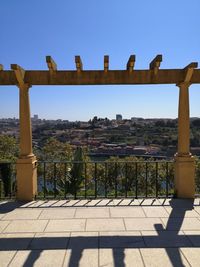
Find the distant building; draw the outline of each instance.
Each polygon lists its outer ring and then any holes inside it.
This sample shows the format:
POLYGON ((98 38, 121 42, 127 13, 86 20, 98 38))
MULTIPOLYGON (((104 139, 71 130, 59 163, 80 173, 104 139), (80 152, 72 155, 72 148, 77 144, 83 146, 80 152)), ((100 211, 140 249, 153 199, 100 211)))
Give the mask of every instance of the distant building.
POLYGON ((122 121, 122 115, 120 114, 116 114, 116 120, 118 121, 122 121))
POLYGON ((35 121, 39 119, 38 115, 36 113, 33 117, 34 122, 35 121))

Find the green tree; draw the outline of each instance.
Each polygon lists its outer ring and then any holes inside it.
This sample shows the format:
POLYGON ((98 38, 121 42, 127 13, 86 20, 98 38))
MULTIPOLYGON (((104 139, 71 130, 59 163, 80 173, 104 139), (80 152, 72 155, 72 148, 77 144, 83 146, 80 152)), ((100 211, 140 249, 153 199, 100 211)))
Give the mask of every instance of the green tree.
POLYGON ((77 147, 76 151, 74 152, 73 163, 70 173, 69 178, 68 184, 69 182, 68 191, 69 193, 73 194, 76 199, 77 192, 80 190, 84 177, 83 173, 84 167, 83 161, 84 159, 82 147, 77 147))
POLYGON ((19 146, 15 138, 10 136, 4 135, 0 135, 0 160, 3 161, 12 161, 16 160, 19 154, 19 146))
POLYGON ((6 198, 11 192, 11 187, 15 186, 14 185, 14 181, 12 181, 12 175, 14 171, 13 166, 9 161, 14 162, 17 158, 19 154, 19 146, 15 138, 10 136, 2 135, 0 135, 0 178, 3 182, 4 194, 6 198))
MULTIPOLYGON (((40 162, 41 161, 45 161, 45 176, 47 180, 49 186, 46 189, 44 185, 43 187, 43 191, 45 191, 47 195, 48 194, 57 194, 63 194, 66 177, 65 178, 66 171, 71 165, 71 161, 73 157, 73 148, 70 144, 61 142, 56 139, 57 138, 51 137, 46 142, 37 156, 40 162), (68 162, 69 163, 64 163, 64 162, 68 162)), ((40 177, 44 176, 44 163, 38 165, 38 177, 40 177)))
POLYGON ((52 161, 68 161, 72 160, 73 150, 71 145, 70 144, 61 142, 56 139, 57 138, 51 137, 46 142, 41 151, 42 152, 40 158, 41 160, 52 161))

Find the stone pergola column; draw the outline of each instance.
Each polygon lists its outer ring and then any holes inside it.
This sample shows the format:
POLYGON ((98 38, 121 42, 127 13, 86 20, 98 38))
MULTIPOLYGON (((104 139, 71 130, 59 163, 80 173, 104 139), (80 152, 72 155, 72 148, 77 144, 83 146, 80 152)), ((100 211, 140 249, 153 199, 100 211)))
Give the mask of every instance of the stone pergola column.
POLYGON ((17 161, 17 199, 25 201, 33 200, 37 193, 37 161, 35 156, 32 151, 32 136, 31 119, 29 97, 29 91, 30 85, 24 82, 24 74, 25 74, 24 70, 17 65, 12 65, 12 67, 15 72, 16 77, 18 82, 19 94, 19 109, 20 131, 20 153, 19 158, 17 161))
POLYGON ((194 158, 190 152, 190 126, 189 103, 189 89, 190 83, 186 81, 177 85, 179 88, 179 98, 178 121, 178 151, 175 156, 175 196, 182 198, 194 198, 195 192, 195 162, 194 158))

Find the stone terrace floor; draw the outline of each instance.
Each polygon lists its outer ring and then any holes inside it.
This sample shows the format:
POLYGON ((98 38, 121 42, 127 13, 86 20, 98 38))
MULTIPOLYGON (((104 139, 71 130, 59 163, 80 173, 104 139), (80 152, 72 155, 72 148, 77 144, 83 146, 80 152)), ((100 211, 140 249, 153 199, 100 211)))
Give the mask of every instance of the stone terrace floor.
POLYGON ((145 266, 161 267, 174 266, 200 266, 200 199, 191 200, 169 199, 116 199, 112 200, 104 199, 102 200, 68 200, 35 201, 27 203, 11 202, 4 201, 0 202, 0 267, 13 266, 20 267, 39 266, 43 267, 50 266, 58 267, 63 266, 68 266, 73 267, 80 266, 93 267, 100 266, 104 267, 109 266, 115 266, 119 267, 128 266, 134 267, 145 266))

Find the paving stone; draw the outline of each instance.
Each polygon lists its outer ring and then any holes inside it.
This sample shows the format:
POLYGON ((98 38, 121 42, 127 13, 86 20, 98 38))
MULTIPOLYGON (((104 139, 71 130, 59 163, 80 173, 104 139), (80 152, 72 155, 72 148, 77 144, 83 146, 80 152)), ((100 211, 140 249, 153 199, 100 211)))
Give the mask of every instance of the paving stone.
POLYGON ((1 213, 3 214, 1 214, 0 212, 0 221, 6 214, 1 213))
MULTIPOLYGON (((143 266, 143 259, 146 266, 160 267, 177 266, 199 266, 200 244, 200 206, 197 206, 192 209, 192 201, 178 200, 165 200, 158 199, 160 206, 155 205, 155 200, 152 205, 152 199, 145 201, 140 205, 141 199, 137 199, 132 202, 132 199, 115 199, 108 203, 109 199, 107 199, 97 202, 101 200, 92 200, 91 206, 84 206, 88 200, 81 201, 73 200, 69 202, 63 201, 35 201, 24 204, 24 208, 19 208, 19 203, 11 203, 11 208, 9 208, 9 202, 6 210, 0 208, 0 229, 3 233, 0 234, 0 266, 7 266, 12 259, 11 266, 34 266, 54 266, 99 266, 139 266, 143 266), (115 204, 115 207, 109 206, 110 203, 115 204), (70 207, 62 207, 68 203, 70 207), (172 212, 169 218, 167 212, 172 212), (101 207, 102 203, 108 207, 101 207), (17 208, 13 210, 14 204, 17 208), (31 206, 40 208, 29 208, 31 206), (168 230, 165 229, 168 223, 168 230), (129 205, 127 207, 123 206, 125 204, 129 205), (112 218, 108 218, 111 213, 112 218), (145 248, 146 244, 149 248, 145 248), (29 249, 33 249, 32 253, 29 249), (100 249, 98 253, 98 246, 100 249)), ((198 205, 199 199, 194 202, 198 205)))
POLYGON ((66 202, 66 200, 57 200, 56 202, 52 204, 52 207, 62 207, 66 202))
POLYGON ((31 241, 34 236, 34 234, 32 233, 17 233, 13 234, 0 234, 0 250, 18 250, 22 250, 27 249, 31 241))
POLYGON ((144 239, 144 241, 147 247, 154 248, 181 247, 191 246, 191 243, 181 230, 178 234, 177 231, 142 231, 142 235, 144 239))
POLYGON ((74 207, 84 207, 88 205, 86 204, 90 201, 86 199, 84 200, 79 201, 81 202, 76 202, 74 205, 74 207))
POLYGON ((16 209, 8 213, 4 216, 3 220, 16 220, 33 219, 37 219, 42 211, 41 209, 37 209, 19 208, 20 209, 16 209))
POLYGON ((67 250, 60 250, 56 249, 58 250, 43 250, 45 251, 39 250, 31 250, 33 251, 28 250, 18 251, 14 258, 9 266, 10 267, 28 266, 41 267, 52 267, 54 266, 59 267, 63 266, 63 262, 66 251, 67 250))
MULTIPOLYGON (((32 207, 39 201, 32 200, 34 201, 30 201, 25 203, 20 206, 23 208, 32 207)), ((44 202, 44 201, 43 200, 43 202, 44 202)))
POLYGON ((0 233, 7 227, 10 222, 11 221, 0 221, 0 233))
POLYGON ((87 219, 86 226, 86 231, 116 231, 125 230, 124 224, 122 219, 111 219, 107 218, 109 219, 87 219))
POLYGON ((200 265, 200 248, 181 248, 181 251, 188 261, 192 267, 199 267, 200 265))
POLYGON ((146 248, 140 250, 145 264, 145 266, 152 267, 188 267, 190 266, 181 252, 180 249, 176 248, 171 248, 163 249, 165 248, 160 248, 152 249, 146 248))
POLYGON ((200 206, 200 198, 195 198, 194 201, 194 205, 196 205, 200 206))
POLYGON ((114 207, 110 209, 111 217, 128 217, 126 218, 131 217, 145 217, 145 214, 141 207, 114 207))
POLYGON ((0 206, 5 204, 9 203, 9 201, 0 201, 0 206))
POLYGON ((63 204, 63 206, 70 207, 79 207, 80 205, 80 208, 83 204, 85 200, 77 199, 75 200, 73 199, 69 201, 68 200, 64 203, 66 204, 63 204))
POLYGON ((165 207, 165 208, 170 215, 170 219, 172 217, 176 218, 175 217, 179 218, 178 217, 184 218, 189 217, 200 217, 200 213, 199 215, 198 213, 195 209, 189 210, 188 210, 181 208, 177 208, 165 207))
POLYGON ((117 266, 121 267, 122 266, 131 267, 135 266, 140 267, 144 267, 144 265, 140 254, 139 249, 127 248, 129 249, 118 248, 114 248, 116 249, 99 249, 100 265, 98 265, 104 267, 102 266, 110 267, 117 266))
POLYGON ((126 230, 157 230, 161 230, 165 229, 163 227, 162 221, 158 218, 125 218, 124 220, 125 222, 126 230))
POLYGON ((93 267, 98 266, 98 232, 72 232, 71 235, 66 255, 64 263, 63 267, 64 266, 85 266, 85 267, 89 266, 93 267))
POLYGON ((85 229, 85 224, 86 220, 84 219, 61 219, 59 220, 50 220, 45 230, 45 232, 57 232, 74 231, 84 231, 85 229))
POLYGON ((67 253, 66 253, 63 266, 73 267, 77 266, 82 267, 98 267, 98 249, 85 249, 82 251, 75 249, 67 249, 67 253))
POLYGON ((161 207, 156 206, 152 207, 142 207, 147 217, 169 217, 169 213, 166 211, 164 207, 161 207))
POLYGON ((86 208, 77 208, 75 216, 77 218, 108 218, 109 216, 109 208, 97 208, 90 207, 86 208))
POLYGON ((0 201, 0 214, 4 214, 20 207, 24 204, 23 202, 15 201, 0 201))
POLYGON ((97 205, 101 200, 102 199, 93 199, 89 201, 86 205, 87 206, 92 207, 96 207, 97 205))
POLYGON ((3 267, 7 267, 16 253, 16 251, 0 251, 0 266, 3 267))
POLYGON ((199 206, 195 206, 194 209, 197 213, 199 218, 200 215, 200 207, 199 206))
POLYGON ((169 206, 170 205, 169 202, 171 199, 172 198, 159 198, 158 200, 162 207, 163 206, 169 206))
POLYGON ((44 203, 39 206, 43 208, 46 207, 52 207, 53 205, 54 204, 58 201, 56 200, 47 200, 43 202, 44 203))
POLYGON ((150 199, 146 198, 148 199, 143 198, 145 199, 138 199, 140 207, 141 206, 161 206, 161 204, 159 200, 159 199, 154 198, 150 199))
POLYGON ((134 200, 130 199, 122 199, 121 202, 118 203, 119 206, 129 206, 132 202, 134 200))
POLYGON ((184 233, 189 239, 193 245, 193 246, 200 247, 200 229, 197 231, 184 231, 184 233))
POLYGON ((98 202, 97 202, 96 206, 98 207, 99 206, 103 207, 101 206, 107 206, 107 204, 108 204, 112 201, 109 199, 102 199, 98 202))
POLYGON ((129 205, 130 206, 140 206, 140 204, 142 200, 143 199, 131 199, 131 201, 129 205))
POLYGON ((71 201, 66 201, 65 205, 64 203, 63 206, 64 207, 74 207, 77 203, 77 206, 80 202, 80 200, 69 200, 71 201))
POLYGON ((11 223, 5 228, 3 232, 8 233, 18 233, 24 232, 22 233, 30 232, 34 233, 35 232, 43 232, 48 222, 48 220, 13 220, 15 221, 11 221, 11 223))
POLYGON ((27 208, 38 208, 45 204, 46 203, 48 202, 45 200, 35 200, 37 201, 32 201, 25 204, 20 207, 27 208))
POLYGON ((200 229, 200 220, 199 220, 196 218, 183 218, 185 219, 179 218, 171 218, 168 220, 167 218, 163 218, 160 220, 162 220, 167 230, 196 230, 200 229))
MULTIPOLYGON (((173 199, 167 198, 169 199, 165 199, 164 203, 161 204, 164 206, 168 206, 173 208, 177 208, 192 209, 192 208, 194 205, 195 201, 190 199, 175 199, 171 198, 173 199)), ((159 201, 161 202, 162 200, 160 199, 159 201)))
POLYGON ((107 204, 105 204, 109 207, 113 207, 114 205, 113 199, 107 199, 109 200, 107 204))
MULTIPOLYGON (((113 200, 111 199, 105 198, 107 199, 101 199, 101 202, 100 202, 95 206, 98 207, 106 208, 110 206, 110 204, 111 202, 113 206, 113 200)), ((88 205, 85 206, 90 207, 89 204, 91 202, 88 202, 88 205)))
POLYGON ((98 232, 72 232, 70 238, 69 244, 68 245, 68 249, 82 249, 87 248, 98 249, 98 232))
POLYGON ((100 248, 137 248, 145 247, 145 245, 142 237, 140 232, 139 231, 135 231, 129 232, 131 231, 125 231, 123 232, 117 231, 115 232, 100 232, 99 239, 100 248))
POLYGON ((131 198, 127 199, 121 198, 122 199, 117 198, 119 199, 115 199, 111 200, 113 201, 112 205, 115 206, 119 207, 124 206, 139 206, 140 204, 139 200, 137 199, 131 198))
POLYGON ((36 233, 35 237, 32 240, 29 246, 29 249, 66 249, 69 241, 69 236, 71 235, 68 233, 64 232, 62 233, 36 233))
POLYGON ((112 201, 112 205, 117 206, 120 202, 121 204, 121 199, 113 199, 112 201))
POLYGON ((75 213, 76 209, 71 208, 67 208, 61 207, 63 208, 50 208, 42 210, 41 215, 40 213, 39 219, 58 219, 73 218, 75 213))

